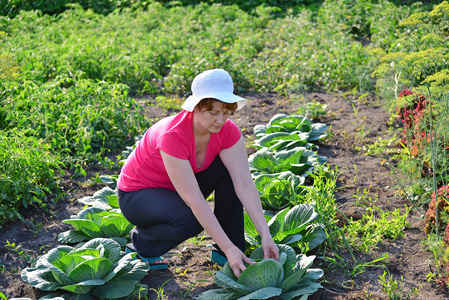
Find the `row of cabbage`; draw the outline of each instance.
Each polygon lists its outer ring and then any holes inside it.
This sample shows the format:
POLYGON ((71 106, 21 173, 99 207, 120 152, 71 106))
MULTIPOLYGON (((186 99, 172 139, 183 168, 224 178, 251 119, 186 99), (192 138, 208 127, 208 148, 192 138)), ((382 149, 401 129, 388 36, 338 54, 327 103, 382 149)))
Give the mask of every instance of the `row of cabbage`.
POLYGON ((313 124, 306 116, 279 114, 271 118, 267 125, 255 125, 254 132, 257 139, 252 146, 258 149, 249 159, 250 170, 259 192, 271 235, 280 249, 280 260, 264 259, 261 239, 248 215, 245 213, 245 239, 251 250, 250 258, 258 263, 247 267, 237 279, 228 263, 215 274, 215 283, 222 288, 205 291, 199 296, 199 300, 236 299, 297 299, 306 299, 322 286, 317 280, 324 276, 321 269, 311 268, 315 258, 314 254, 307 257, 306 252, 315 248, 326 240, 326 234, 315 210, 313 203, 301 203, 306 190, 313 187, 307 184, 307 179, 318 165, 322 165, 328 160, 314 152, 319 147, 314 143, 326 137, 327 125, 320 123, 313 124))
POLYGON ((129 240, 129 232, 135 227, 125 219, 119 208, 115 189, 116 181, 116 176, 101 176, 102 181, 111 184, 90 196, 77 199, 88 206, 68 219, 62 221, 62 223, 71 225, 73 229, 60 233, 57 240, 64 245, 56 247, 40 257, 34 266, 23 270, 21 276, 23 281, 43 291, 54 291, 39 299, 66 299, 88 300, 97 299, 131 299, 136 298, 143 299, 148 293, 148 287, 140 282, 149 269, 148 265, 135 258, 136 253, 125 254, 124 246, 129 240))
MULTIPOLYGON (((258 125, 254 128, 257 139, 252 146, 259 150, 249 157, 249 164, 260 194, 270 231, 281 252, 281 260, 260 263, 246 270, 238 280, 229 273, 229 266, 225 266, 215 277, 216 283, 224 289, 210 291, 201 295, 201 299, 217 298, 216 293, 238 298, 244 296, 259 297, 260 292, 264 295, 280 295, 284 299, 313 293, 321 286, 315 281, 323 275, 320 269, 309 269, 315 257, 301 254, 302 245, 307 245, 307 249, 313 249, 325 240, 326 235, 317 220, 318 215, 314 209, 313 204, 297 204, 298 195, 308 188, 305 184, 306 179, 316 165, 326 162, 325 158, 317 155, 312 149, 318 148, 312 143, 325 137, 327 128, 323 123, 314 124, 305 117, 280 114, 273 117, 267 125, 258 125), (273 288, 261 290, 261 286, 270 286, 273 288), (257 272, 268 267, 269 272, 257 272), (255 274, 263 274, 255 281, 255 274)), ((134 226, 128 222, 119 209, 116 186, 117 176, 104 175, 99 178, 108 185, 90 196, 78 199, 86 208, 61 223, 72 225, 73 229, 60 233, 57 241, 70 246, 59 246, 39 258, 35 266, 22 270, 22 280, 44 291, 64 290, 67 294, 53 293, 40 299, 57 299, 62 296, 64 299, 121 298, 143 297, 148 291, 147 287, 139 283, 148 270, 147 266, 139 260, 133 260, 133 254, 125 254, 123 250, 126 243, 130 242, 129 235, 134 226)), ((260 238, 249 217, 245 213, 245 237, 251 251, 251 259, 261 260, 260 238)), ((135 146, 122 153, 126 158, 135 146)))

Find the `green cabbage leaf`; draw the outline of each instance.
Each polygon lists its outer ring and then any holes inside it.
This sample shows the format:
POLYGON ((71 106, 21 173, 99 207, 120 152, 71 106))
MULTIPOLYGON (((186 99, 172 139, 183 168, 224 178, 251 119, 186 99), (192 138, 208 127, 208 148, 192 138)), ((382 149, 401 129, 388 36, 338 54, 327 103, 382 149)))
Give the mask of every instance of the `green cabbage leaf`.
MULTIPOLYGON (((119 208, 117 196, 117 192, 109 187, 105 187, 100 190, 96 192, 91 196, 81 197, 83 198, 78 199, 78 202, 85 204, 89 206, 96 207, 106 210, 111 210, 119 208)), ((109 177, 104 177, 107 178, 109 177)))
MULTIPOLYGON (((286 208, 280 211, 273 217, 266 216, 270 232, 276 244, 285 244, 295 248, 304 248, 299 246, 307 244, 308 250, 312 250, 322 243, 327 237, 322 225, 318 221, 318 215, 315 211, 313 204, 300 204, 290 208, 286 208)), ((254 246, 258 246, 261 245, 261 239, 256 229, 249 216, 245 213, 244 218, 245 234, 245 238, 248 243, 254 246)))
POLYGON ((62 246, 52 249, 38 259, 34 268, 26 268, 22 271, 21 276, 23 281, 43 291, 52 291, 61 290, 68 293, 70 299, 89 299, 86 297, 112 298, 119 298, 128 296, 134 293, 141 293, 148 288, 139 283, 149 269, 148 265, 134 258, 136 254, 124 254, 119 244, 111 239, 97 238, 84 243, 81 247, 62 246), (87 295, 80 298, 71 295, 87 295))
POLYGON ((286 150, 301 146, 313 146, 309 143, 315 142, 327 137, 327 126, 323 123, 312 123, 312 121, 305 116, 295 115, 289 116, 285 114, 277 114, 271 118, 267 125, 255 125, 254 130, 255 136, 260 138, 254 142, 253 147, 258 148, 267 147, 276 150, 286 150))
POLYGON ((318 155, 314 152, 303 147, 297 147, 290 150, 277 151, 267 148, 263 148, 251 155, 248 159, 249 164, 253 177, 264 173, 273 174, 289 171, 298 176, 305 177, 309 176, 309 172, 313 172, 315 165, 321 165, 327 162, 326 158, 318 155))
POLYGON ((260 199, 263 207, 266 210, 278 211, 292 205, 296 200, 299 195, 304 195, 307 191, 304 185, 305 181, 305 177, 297 176, 290 171, 286 171, 276 174, 261 174, 254 177, 254 181, 259 192, 260 199))
POLYGON ((129 240, 129 233, 135 226, 128 221, 119 210, 113 210, 109 211, 96 207, 91 207, 81 211, 75 216, 70 219, 63 220, 62 223, 72 225, 75 229, 63 232, 58 237, 58 241, 62 243, 72 244, 86 241, 95 238, 111 238, 117 242, 122 246, 129 240))
POLYGON ((196 299, 201 300, 247 299, 268 299, 274 297, 286 300, 301 296, 305 299, 323 286, 315 281, 322 277, 323 273, 322 269, 314 269, 310 268, 316 256, 297 255, 293 249, 287 245, 281 245, 277 245, 280 251, 280 256, 279 261, 271 259, 264 259, 263 248, 258 246, 249 258, 259 263, 247 266, 238 279, 234 274, 228 262, 216 274, 214 278, 216 284, 222 288, 204 292, 196 299))

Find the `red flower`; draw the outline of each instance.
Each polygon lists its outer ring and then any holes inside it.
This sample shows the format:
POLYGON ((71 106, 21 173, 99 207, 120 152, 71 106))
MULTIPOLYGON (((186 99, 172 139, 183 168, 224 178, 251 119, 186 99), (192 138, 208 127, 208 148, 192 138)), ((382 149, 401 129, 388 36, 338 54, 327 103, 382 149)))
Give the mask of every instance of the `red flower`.
POLYGON ((399 97, 408 96, 413 94, 413 92, 409 90, 405 89, 400 93, 399 97))
MULTIPOLYGON (((436 203, 438 203, 438 211, 440 216, 442 211, 449 211, 449 203, 448 199, 449 193, 449 185, 442 185, 437 191, 437 197, 434 191, 431 196, 432 199, 429 205, 429 209, 425 214, 426 218, 425 233, 430 233, 436 225, 436 203)), ((449 234, 448 227, 449 224, 443 224, 441 219, 439 219, 439 228, 442 229, 446 227, 445 239, 448 232, 449 234)), ((449 235, 448 240, 449 242, 449 235)))

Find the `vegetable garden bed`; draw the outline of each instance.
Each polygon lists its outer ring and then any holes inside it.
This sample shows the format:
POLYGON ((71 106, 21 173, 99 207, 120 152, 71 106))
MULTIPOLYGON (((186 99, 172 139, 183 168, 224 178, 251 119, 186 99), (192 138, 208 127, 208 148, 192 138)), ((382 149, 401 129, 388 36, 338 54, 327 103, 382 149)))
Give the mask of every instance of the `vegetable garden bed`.
MULTIPOLYGON (((98 1, 58 0, 48 7, 48 1, 0 1, 0 39, 0 299, 49 299, 53 290, 77 292, 80 296, 68 299, 117 298, 133 295, 151 299, 193 299, 204 292, 212 298, 267 298, 277 294, 284 299, 311 294, 309 299, 448 299, 449 276, 449 165, 448 36, 449 1, 346 0, 332 1, 239 0, 213 1, 98 1), (218 267, 209 263, 208 234, 201 234, 167 253, 170 270, 150 271, 122 251, 132 226, 120 215, 114 190, 115 176, 139 135, 158 119, 177 112, 195 74, 216 67, 226 69, 233 77, 237 92, 250 100, 249 105, 232 117, 245 136, 250 168, 261 198, 271 233, 285 251, 280 263, 271 261, 252 268, 238 284, 225 267, 213 281, 218 267), (264 265, 277 270, 277 276, 263 274, 264 265), (232 289, 212 292, 220 286, 232 289), (293 258, 289 246, 299 255, 293 258)), ((258 247, 259 239, 249 219, 244 219, 249 256, 258 247)))
MULTIPOLYGON (((332 126, 331 134, 320 146, 318 153, 328 158, 330 168, 339 168, 338 189, 335 194, 338 207, 348 219, 360 220, 367 209, 355 204, 356 200, 373 200, 373 206, 388 210, 403 209, 407 201, 395 194, 395 184, 389 168, 381 158, 363 154, 367 152, 357 149, 384 135, 388 127, 389 114, 374 102, 357 102, 352 99, 325 93, 309 93, 307 97, 328 106, 326 114, 316 121, 332 126), (360 130, 362 124, 371 129, 364 137, 360 130), (357 106, 358 116, 354 116, 353 104, 357 106), (354 195, 359 195, 359 199, 355 199, 354 195)), ((342 256, 347 264, 345 269, 320 257, 323 253, 330 258, 338 258, 332 252, 321 248, 311 252, 317 255, 313 266, 324 270, 324 276, 320 282, 324 286, 308 299, 384 299, 387 295, 379 278, 388 269, 392 277, 391 283, 395 282, 399 284, 395 292, 403 295, 416 296, 411 290, 418 287, 419 293, 418 299, 446 299, 447 295, 427 281, 426 275, 432 267, 430 252, 425 251, 422 245, 424 221, 415 213, 411 213, 408 220, 410 225, 404 229, 404 235, 393 241, 384 238, 367 253, 360 251, 354 252, 355 262, 344 249, 336 255, 342 256), (386 254, 388 259, 375 260, 386 254)), ((58 245, 57 237, 60 233, 73 228, 61 222, 78 212, 84 207, 77 199, 88 196, 105 187, 104 183, 94 183, 97 174, 105 174, 101 170, 93 168, 87 170, 87 176, 71 179, 68 172, 62 185, 67 194, 67 200, 58 202, 49 214, 32 210, 24 212, 27 222, 8 223, 3 227, 0 242, 0 253, 3 263, 3 271, 0 277, 0 290, 11 297, 26 297, 34 300, 47 294, 24 283, 20 277, 20 271, 41 255, 58 245)), ((168 253, 170 269, 149 271, 140 282, 149 286, 148 299, 193 299, 205 291, 218 288, 213 281, 213 273, 218 268, 207 261, 210 254, 206 245, 212 241, 207 235, 201 234, 168 253)), ((265 124, 277 113, 294 114, 297 109, 294 104, 275 94, 254 93, 246 95, 250 100, 248 107, 233 117, 249 142, 256 139, 252 132, 254 125, 265 124)), ((168 112, 150 104, 149 98, 141 98, 139 102, 146 102, 147 118, 159 117, 168 112)), ((248 147, 249 155, 256 150, 248 147)), ((339 224, 343 225, 346 219, 342 217, 339 224)))

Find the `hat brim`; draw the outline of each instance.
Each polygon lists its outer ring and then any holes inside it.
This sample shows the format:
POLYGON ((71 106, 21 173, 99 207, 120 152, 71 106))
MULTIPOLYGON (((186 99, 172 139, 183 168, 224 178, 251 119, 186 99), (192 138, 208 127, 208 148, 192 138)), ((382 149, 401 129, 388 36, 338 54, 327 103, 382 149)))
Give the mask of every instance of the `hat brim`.
POLYGON ((192 95, 187 98, 181 107, 184 110, 188 110, 186 111, 192 112, 197 104, 203 99, 210 98, 216 99, 223 102, 228 103, 237 103, 237 107, 236 111, 237 111, 241 109, 246 105, 248 100, 232 93, 226 92, 222 92, 224 93, 215 93, 207 95, 203 95, 202 97, 196 97, 192 95))

